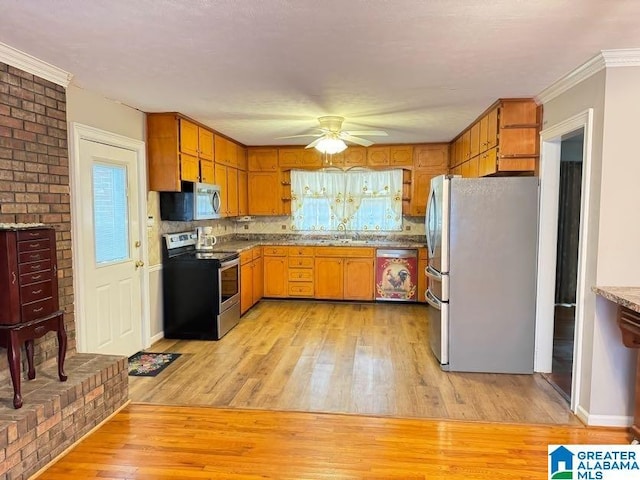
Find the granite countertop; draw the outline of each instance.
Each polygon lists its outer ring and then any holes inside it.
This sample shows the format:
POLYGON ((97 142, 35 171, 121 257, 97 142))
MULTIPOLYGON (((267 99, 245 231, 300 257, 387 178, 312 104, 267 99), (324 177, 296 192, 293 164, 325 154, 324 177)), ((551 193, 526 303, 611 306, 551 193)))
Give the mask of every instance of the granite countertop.
POLYGON ((640 313, 640 287, 609 287, 605 286, 603 287, 593 287, 592 291, 606 299, 640 313))
POLYGON ((285 238, 265 238, 261 239, 255 239, 241 240, 235 239, 218 241, 214 250, 223 251, 235 251, 240 253, 256 246, 265 246, 269 245, 282 246, 311 246, 315 247, 328 246, 362 247, 379 248, 408 249, 416 249, 426 247, 426 244, 412 239, 384 240, 373 239, 361 240, 335 239, 307 239, 285 238))

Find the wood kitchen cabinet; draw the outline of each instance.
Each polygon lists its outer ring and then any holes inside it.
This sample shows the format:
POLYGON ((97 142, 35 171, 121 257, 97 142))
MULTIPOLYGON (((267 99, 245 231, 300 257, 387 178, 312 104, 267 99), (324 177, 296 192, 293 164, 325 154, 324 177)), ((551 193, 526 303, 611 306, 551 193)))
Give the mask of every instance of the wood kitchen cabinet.
POLYGON ((264 297, 286 297, 288 293, 288 258, 287 247, 283 246, 263 246, 264 283, 264 297))
POLYGON ((315 279, 315 298, 320 299, 349 300, 374 300, 374 249, 366 247, 315 247, 314 273, 315 279))
POLYGON ((280 175, 278 171, 248 171, 248 207, 249 215, 281 215, 283 210, 282 205, 282 186, 280 182, 280 175))
POLYGON ((239 208, 238 175, 238 170, 235 168, 215 163, 215 183, 220 187, 221 203, 222 205, 221 210, 223 217, 233 217, 238 216, 239 208))
POLYGON ((235 143, 219 135, 215 135, 214 139, 215 145, 215 163, 230 166, 237 167, 237 147, 235 143))
POLYGON ((303 147, 284 147, 282 148, 278 148, 278 164, 281 169, 302 168, 320 168, 322 165, 322 154, 314 148, 307 149, 303 147))
POLYGON ((181 181, 213 183, 214 179, 214 151, 213 132, 196 122, 176 113, 149 113, 147 117, 147 136, 149 189, 155 191, 181 191, 181 181))
POLYGON ((238 169, 237 172, 238 178, 237 182, 238 186, 238 216, 245 216, 249 214, 248 201, 248 175, 246 171, 238 169))
POLYGON ((372 167, 383 166, 389 166, 390 150, 390 146, 372 146, 367 148, 367 165, 372 167))
POLYGON ((328 257, 323 257, 321 252, 316 252, 314 263, 315 289, 315 299, 335 299, 342 300, 344 295, 343 280, 343 264, 344 260, 342 258, 328 257))
POLYGON ((249 147, 247 150, 248 162, 248 171, 265 172, 276 172, 278 169, 278 148, 249 147))
POLYGON ((314 247, 294 246, 288 248, 288 294, 290 297, 309 298, 314 298, 314 247))
POLYGON ((22 407, 21 382, 21 346, 25 346, 28 368, 27 379, 34 379, 36 375, 34 364, 34 339, 41 337, 51 331, 56 332, 58 343, 58 374, 60 381, 65 381, 67 377, 64 370, 67 340, 64 324, 63 311, 59 309, 55 231, 50 228, 32 228, 12 230, 0 230, 0 301, 3 307, 0 311, 0 347, 7 348, 7 356, 14 393, 13 404, 16 409, 22 407))
POLYGON ((499 99, 485 113, 454 140, 453 150, 457 156, 461 147, 463 155, 450 163, 450 174, 461 174, 466 177, 502 175, 533 174, 537 168, 537 163, 539 156, 539 135, 541 119, 541 107, 537 105, 533 99, 499 99))
POLYGON ((417 216, 424 216, 426 212, 426 206, 428 197, 430 190, 430 182, 433 177, 447 173, 448 164, 449 148, 449 144, 428 144, 422 145, 414 146, 413 150, 414 156, 414 164, 413 175, 411 183, 411 199, 409 209, 410 215, 417 216))
POLYGON ((344 299, 351 300, 373 301, 374 297, 374 258, 346 258, 344 261, 344 299))
POLYGON ((240 302, 241 306, 241 315, 247 311, 261 299, 263 295, 263 268, 262 247, 255 247, 240 254, 241 272, 241 286, 240 290, 241 298, 240 302))

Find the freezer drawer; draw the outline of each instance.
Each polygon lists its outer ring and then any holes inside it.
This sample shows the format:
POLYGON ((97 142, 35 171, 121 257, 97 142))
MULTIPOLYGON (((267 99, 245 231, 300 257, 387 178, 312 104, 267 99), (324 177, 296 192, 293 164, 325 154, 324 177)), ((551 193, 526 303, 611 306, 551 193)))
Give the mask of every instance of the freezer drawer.
POLYGON ((376 300, 391 301, 417 301, 418 267, 417 249, 399 250, 378 249, 376 253, 376 300))

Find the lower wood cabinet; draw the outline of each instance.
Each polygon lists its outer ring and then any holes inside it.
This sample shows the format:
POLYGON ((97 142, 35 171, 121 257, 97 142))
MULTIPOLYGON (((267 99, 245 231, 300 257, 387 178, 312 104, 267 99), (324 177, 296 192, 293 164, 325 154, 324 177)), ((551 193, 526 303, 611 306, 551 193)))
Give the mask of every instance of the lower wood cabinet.
POLYGON ((288 293, 290 297, 310 298, 314 297, 314 247, 296 246, 298 247, 288 247, 288 293))
POLYGON ((320 299, 349 300, 374 300, 374 258, 375 250, 371 248, 343 247, 316 247, 315 252, 314 272, 315 276, 315 298, 320 299))
POLYGON ((374 300, 374 258, 348 258, 344 260, 344 300, 374 300))
POLYGON ((286 246, 267 246, 263 247, 264 281, 264 297, 288 297, 288 255, 286 246))
POLYGON ((263 296, 264 289, 263 284, 263 268, 262 247, 256 247, 240 254, 241 271, 240 276, 241 283, 240 288, 241 301, 240 299, 241 310, 241 314, 243 314, 259 301, 263 296))

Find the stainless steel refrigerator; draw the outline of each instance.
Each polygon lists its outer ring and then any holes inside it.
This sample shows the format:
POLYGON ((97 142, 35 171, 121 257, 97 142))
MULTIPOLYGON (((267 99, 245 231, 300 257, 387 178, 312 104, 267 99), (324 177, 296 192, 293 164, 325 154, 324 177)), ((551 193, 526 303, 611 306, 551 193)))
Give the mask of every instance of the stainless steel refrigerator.
POLYGON ((431 347, 443 370, 498 373, 533 373, 538 215, 538 179, 534 177, 507 177, 465 178, 441 175, 432 179, 425 222, 429 262, 426 273, 429 278, 429 287, 427 291, 429 336, 431 347))

